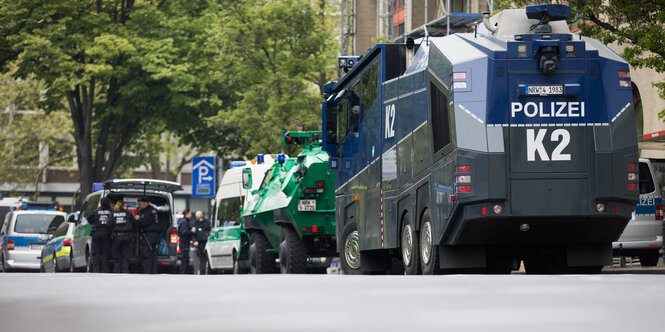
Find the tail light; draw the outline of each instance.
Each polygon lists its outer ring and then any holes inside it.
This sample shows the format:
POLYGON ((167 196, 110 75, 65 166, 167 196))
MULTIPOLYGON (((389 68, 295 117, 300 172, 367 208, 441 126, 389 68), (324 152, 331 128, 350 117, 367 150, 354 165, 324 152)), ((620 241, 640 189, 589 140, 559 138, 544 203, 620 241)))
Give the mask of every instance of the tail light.
POLYGON ((637 184, 635 183, 629 183, 628 186, 628 191, 637 191, 637 184))
POLYGON ((656 207, 655 214, 655 219, 658 220, 664 220, 663 206, 662 204, 658 204, 656 207))
POLYGON ((62 244, 64 246, 70 246, 71 248, 72 243, 72 239, 70 238, 68 238, 64 240, 62 244))
POLYGON ((471 184, 471 175, 467 173, 471 173, 471 165, 460 165, 456 167, 457 174, 456 181, 458 185, 457 188, 457 193, 471 193, 472 189, 471 184), (458 175, 461 173, 466 175, 458 175), (466 184, 464 185, 459 185, 460 184, 466 184))
POLYGON ((318 226, 312 226, 310 227, 301 227, 301 231, 304 232, 318 233, 319 230, 323 231, 321 226, 321 229, 320 230, 318 226))
POLYGON ((177 253, 179 254, 181 252, 179 244, 177 246, 177 253))
POLYGON ((173 244, 177 244, 179 241, 177 233, 177 229, 176 231, 175 229, 171 231, 170 236, 170 243, 173 244))
POLYGON ((324 188, 320 187, 316 188, 305 188, 304 193, 309 194, 322 193, 326 190, 324 188))
POLYGON ((14 250, 15 244, 13 240, 8 240, 7 245, 7 250, 14 250))
POLYGON ((470 193, 471 191, 471 187, 472 186, 468 185, 457 186, 459 194, 460 193, 470 193))
POLYGON ((323 181, 316 181, 316 187, 323 187, 325 186, 325 182, 323 181))

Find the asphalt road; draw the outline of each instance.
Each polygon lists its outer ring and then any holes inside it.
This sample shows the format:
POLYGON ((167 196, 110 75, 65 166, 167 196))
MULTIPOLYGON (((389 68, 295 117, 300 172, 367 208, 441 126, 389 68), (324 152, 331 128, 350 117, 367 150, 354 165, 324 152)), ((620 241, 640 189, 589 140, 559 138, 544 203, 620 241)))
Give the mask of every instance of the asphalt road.
POLYGON ((502 276, 474 275, 426 276, 264 275, 212 275, 208 276, 178 275, 117 275, 16 273, 0 275, 0 331, 7 331, 239 331, 539 331, 665 331, 665 275, 609 275, 581 276, 577 275, 557 276, 508 275, 502 276))

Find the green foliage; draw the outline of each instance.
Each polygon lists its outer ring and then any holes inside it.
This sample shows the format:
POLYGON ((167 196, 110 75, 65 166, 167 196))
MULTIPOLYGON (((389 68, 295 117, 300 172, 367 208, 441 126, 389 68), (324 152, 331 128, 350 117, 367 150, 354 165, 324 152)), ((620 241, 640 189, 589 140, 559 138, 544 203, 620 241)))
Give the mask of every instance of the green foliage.
POLYGON ((140 137, 165 126, 188 142, 193 142, 209 148, 219 135, 217 131, 206 125, 206 118, 217 113, 226 96, 220 69, 222 65, 218 41, 221 4, 211 0, 186 1, 108 0, 87 1, 71 0, 0 0, 0 66, 6 67, 10 61, 17 61, 18 68, 13 77, 24 78, 31 74, 44 83, 44 93, 39 106, 49 112, 62 109, 64 99, 70 112, 77 148, 82 194, 89 192, 92 182, 105 180, 112 175, 116 164, 126 150, 140 137))
MULTIPOLYGON (((66 112, 60 111, 55 111, 48 114, 37 108, 44 88, 44 83, 31 76, 16 80, 11 77, 15 72, 16 66, 10 63, 8 72, 0 75, 0 109, 2 113, 0 117, 1 126, 0 131, 0 182, 8 182, 18 186, 34 183, 40 164, 53 161, 70 155, 74 152, 71 123, 66 112)), ((58 162, 54 162, 53 166, 73 167, 72 158, 58 162)))
POLYGON ((233 2, 223 14, 220 38, 226 63, 226 77, 231 80, 229 85, 235 101, 230 107, 224 107, 211 121, 212 125, 224 128, 235 127, 238 142, 230 152, 250 157, 260 153, 276 153, 284 150, 291 155, 297 153, 298 148, 281 146, 281 131, 286 130, 320 130, 320 110, 322 78, 318 73, 329 73, 328 78, 335 72, 329 65, 334 62, 335 50, 332 31, 321 16, 322 7, 316 8, 308 0, 285 0, 281 1, 252 0, 241 2, 233 2))

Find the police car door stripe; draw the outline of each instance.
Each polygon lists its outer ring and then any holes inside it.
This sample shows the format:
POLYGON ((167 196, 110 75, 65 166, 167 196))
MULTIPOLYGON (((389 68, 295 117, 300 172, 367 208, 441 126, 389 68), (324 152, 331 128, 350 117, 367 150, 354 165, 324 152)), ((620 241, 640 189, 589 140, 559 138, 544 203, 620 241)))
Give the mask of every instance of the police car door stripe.
POLYGON ((631 103, 627 103, 621 110, 611 121, 611 122, 615 122, 618 118, 619 117, 629 108, 630 104, 631 103))
POLYGON ((563 127, 584 127, 589 126, 587 127, 602 126, 609 126, 609 123, 547 123, 543 124, 487 124, 487 127, 558 127, 556 126, 563 127))
POLYGON ((457 105, 468 114, 478 121, 482 124, 484 124, 484 121, 478 117, 474 114, 470 112, 470 111, 460 104, 457 105))

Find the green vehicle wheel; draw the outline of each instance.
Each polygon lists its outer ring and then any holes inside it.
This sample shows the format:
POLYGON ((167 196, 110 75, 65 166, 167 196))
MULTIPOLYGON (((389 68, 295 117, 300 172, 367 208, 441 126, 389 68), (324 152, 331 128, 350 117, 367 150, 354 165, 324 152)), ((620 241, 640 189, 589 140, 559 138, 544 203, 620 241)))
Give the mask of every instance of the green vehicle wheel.
POLYGON ((272 248, 268 240, 261 231, 252 231, 250 235, 252 243, 249 248, 250 268, 250 272, 253 274, 260 274, 273 273, 277 272, 275 267, 276 253, 267 251, 272 248))
POLYGON ((283 274, 303 274, 307 272, 307 248, 304 242, 290 225, 282 225, 282 240, 279 247, 280 271, 283 274))

